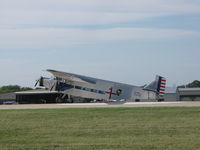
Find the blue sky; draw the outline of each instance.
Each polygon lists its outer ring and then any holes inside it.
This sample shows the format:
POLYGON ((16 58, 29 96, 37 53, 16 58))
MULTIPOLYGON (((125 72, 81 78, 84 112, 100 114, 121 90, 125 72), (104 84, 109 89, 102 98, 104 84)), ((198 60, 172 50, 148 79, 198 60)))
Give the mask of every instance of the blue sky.
POLYGON ((134 0, 69 0, 17 0, 0 0, 0 64, 1 68, 0 79, 0 85, 17 84, 24 86, 33 86, 36 79, 42 75, 49 76, 51 75, 42 70, 52 69, 81 74, 99 78, 121 82, 136 85, 143 85, 154 80, 156 74, 166 77, 168 81, 168 86, 179 85, 187 83, 196 79, 199 80, 200 68, 199 58, 200 54, 200 0, 134 0))

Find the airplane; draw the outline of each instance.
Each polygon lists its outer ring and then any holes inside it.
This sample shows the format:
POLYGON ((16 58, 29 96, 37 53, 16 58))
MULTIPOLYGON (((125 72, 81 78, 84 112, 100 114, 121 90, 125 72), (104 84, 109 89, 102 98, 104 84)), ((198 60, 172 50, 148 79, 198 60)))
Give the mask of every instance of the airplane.
POLYGON ((106 101, 116 100, 118 101, 122 100, 131 101, 136 101, 136 102, 144 100, 154 99, 159 100, 163 100, 165 92, 166 83, 166 79, 164 77, 160 76, 157 75, 155 80, 150 84, 142 87, 110 81, 94 78, 76 74, 59 71, 48 69, 47 71, 53 75, 54 77, 53 78, 41 77, 37 81, 35 85, 36 86, 37 86, 39 82, 39 86, 44 87, 48 90, 53 91, 57 91, 60 95, 56 98, 56 102, 62 102, 71 103, 76 102, 76 98, 82 99, 82 102, 89 101, 89 102, 93 100, 106 101))

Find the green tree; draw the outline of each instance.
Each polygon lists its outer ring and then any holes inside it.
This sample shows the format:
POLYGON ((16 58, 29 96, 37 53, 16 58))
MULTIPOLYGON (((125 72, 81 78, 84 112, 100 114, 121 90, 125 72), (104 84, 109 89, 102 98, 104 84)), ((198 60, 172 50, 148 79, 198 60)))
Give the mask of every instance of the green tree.
POLYGON ((21 87, 18 85, 7 85, 9 86, 4 86, 0 87, 0 93, 7 93, 12 92, 23 91, 32 90, 32 88, 26 87, 21 87))
POLYGON ((197 80, 193 81, 193 82, 186 85, 186 87, 191 88, 199 88, 200 86, 200 81, 197 80))
POLYGON ((194 80, 194 81, 186 85, 183 85, 177 87, 179 88, 200 88, 200 81, 196 80, 194 80))

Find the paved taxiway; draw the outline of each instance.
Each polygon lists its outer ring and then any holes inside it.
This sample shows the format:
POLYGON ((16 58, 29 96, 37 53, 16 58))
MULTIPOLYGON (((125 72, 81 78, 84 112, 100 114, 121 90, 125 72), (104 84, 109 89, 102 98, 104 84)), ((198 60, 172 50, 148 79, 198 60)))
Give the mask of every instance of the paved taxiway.
POLYGON ((63 104, 27 104, 9 105, 0 105, 0 110, 9 109, 41 109, 58 108, 90 108, 113 107, 188 107, 199 106, 200 108, 200 102, 131 102, 127 103, 81 103, 63 104))

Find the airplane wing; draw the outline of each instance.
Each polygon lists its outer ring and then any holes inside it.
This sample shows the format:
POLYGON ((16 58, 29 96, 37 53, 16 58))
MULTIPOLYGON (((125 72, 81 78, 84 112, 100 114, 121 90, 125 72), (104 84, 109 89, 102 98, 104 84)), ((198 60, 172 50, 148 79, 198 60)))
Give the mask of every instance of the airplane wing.
POLYGON ((77 75, 69 73, 62 72, 54 70, 52 70, 48 69, 47 71, 51 73, 56 77, 64 79, 71 81, 80 82, 86 83, 95 84, 96 82, 92 80, 88 77, 77 75))

